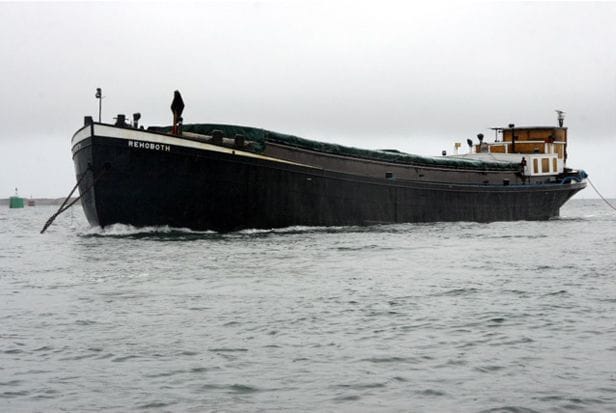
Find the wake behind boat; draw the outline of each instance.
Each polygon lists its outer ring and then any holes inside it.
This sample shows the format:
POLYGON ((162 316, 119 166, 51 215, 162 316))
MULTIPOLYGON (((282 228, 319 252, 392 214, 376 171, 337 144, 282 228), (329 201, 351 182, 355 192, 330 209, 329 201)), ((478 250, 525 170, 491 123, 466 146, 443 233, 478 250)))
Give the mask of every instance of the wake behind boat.
POLYGON ((124 115, 118 115, 115 125, 95 122, 89 116, 72 138, 72 151, 84 212, 90 224, 103 227, 117 223, 139 226, 167 226, 204 230, 228 231, 249 228, 276 228, 296 225, 319 226, 361 225, 406 222, 543 220, 558 216, 560 207, 572 196, 586 186, 584 172, 567 168, 567 130, 559 113, 559 126, 495 128, 497 139, 491 143, 484 142, 481 134, 477 144, 469 142, 469 154, 434 157, 424 157, 391 150, 368 150, 335 145, 250 127, 215 124, 182 124, 181 114, 184 104, 177 92, 172 106, 174 121, 172 126, 143 128, 138 125, 139 116, 135 116, 132 124, 127 123, 124 115))

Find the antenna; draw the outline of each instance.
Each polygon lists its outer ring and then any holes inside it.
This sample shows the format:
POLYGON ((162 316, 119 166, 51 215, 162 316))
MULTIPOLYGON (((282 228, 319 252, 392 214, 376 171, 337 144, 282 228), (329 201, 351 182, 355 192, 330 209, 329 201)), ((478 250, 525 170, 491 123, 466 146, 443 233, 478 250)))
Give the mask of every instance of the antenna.
POLYGON ((564 120, 565 116, 564 116, 566 112, 556 109, 558 124, 559 122, 559 127, 563 128, 564 120))
POLYGON ((102 93, 102 89, 100 88, 96 88, 96 92, 95 96, 99 101, 99 113, 98 120, 100 124, 101 122, 102 104, 102 100, 103 98, 102 93))

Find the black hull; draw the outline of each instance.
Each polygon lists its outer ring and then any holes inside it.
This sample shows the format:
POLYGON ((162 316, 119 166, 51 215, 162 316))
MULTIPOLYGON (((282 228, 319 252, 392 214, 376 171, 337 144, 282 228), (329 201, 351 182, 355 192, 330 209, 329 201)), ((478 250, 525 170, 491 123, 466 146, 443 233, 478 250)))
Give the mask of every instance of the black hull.
POLYGON ((385 223, 452 221, 474 221, 481 222, 527 220, 543 220, 558 216, 560 207, 574 194, 585 187, 585 183, 530 185, 472 185, 403 181, 364 177, 256 157, 239 156, 235 154, 172 145, 166 150, 129 147, 128 140, 115 137, 88 136, 73 147, 73 155, 77 177, 87 174, 80 184, 83 208, 90 224, 103 227, 117 223, 141 226, 168 226, 204 230, 229 231, 247 228, 275 228, 299 225, 306 226, 334 226, 385 223))

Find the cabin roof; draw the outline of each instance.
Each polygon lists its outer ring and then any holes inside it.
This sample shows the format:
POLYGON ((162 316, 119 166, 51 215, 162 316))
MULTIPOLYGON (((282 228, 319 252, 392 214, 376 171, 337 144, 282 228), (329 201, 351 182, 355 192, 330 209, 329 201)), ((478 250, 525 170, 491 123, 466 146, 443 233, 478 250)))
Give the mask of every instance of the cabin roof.
POLYGON ((551 126, 515 126, 514 128, 504 127, 492 127, 489 129, 496 130, 506 130, 508 131, 513 129, 518 130, 544 130, 563 129, 567 129, 567 127, 551 126))

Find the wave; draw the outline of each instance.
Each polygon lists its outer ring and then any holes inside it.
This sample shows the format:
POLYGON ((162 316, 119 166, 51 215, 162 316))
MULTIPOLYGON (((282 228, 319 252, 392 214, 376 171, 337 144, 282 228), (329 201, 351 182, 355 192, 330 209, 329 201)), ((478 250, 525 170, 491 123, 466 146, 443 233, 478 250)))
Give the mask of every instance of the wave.
POLYGON ((356 232, 358 227, 330 226, 288 226, 290 227, 265 229, 245 229, 229 233, 229 235, 249 235, 272 234, 288 234, 309 233, 338 232, 352 230, 356 232))
POLYGON ((113 238, 149 236, 161 236, 170 238, 174 236, 225 237, 250 236, 257 236, 275 234, 327 233, 348 232, 365 232, 373 230, 368 227, 344 226, 293 226, 281 228, 260 229, 254 228, 222 233, 210 230, 195 230, 181 227, 163 226, 154 226, 138 227, 126 224, 114 224, 104 228, 98 227, 89 227, 78 229, 77 234, 82 237, 109 237, 113 238))
POLYGON ((165 238, 165 239, 177 237, 205 237, 214 235, 219 237, 219 233, 212 231, 202 231, 192 230, 188 228, 181 228, 166 226, 158 226, 136 227, 131 225, 119 224, 114 224, 104 228, 98 227, 89 227, 84 230, 78 231, 78 236, 85 237, 99 237, 122 238, 127 237, 131 238, 150 237, 152 236, 165 238))
MULTIPOLYGON (((279 234, 330 233, 369 233, 373 232, 394 234, 414 232, 418 229, 424 230, 437 229, 442 229, 447 227, 466 228, 465 223, 447 223, 437 222, 435 223, 413 223, 379 224, 360 226, 356 225, 346 226, 306 226, 302 225, 279 228, 253 228, 227 232, 219 232, 211 230, 195 230, 183 227, 161 226, 152 226, 138 227, 127 224, 114 224, 103 228, 86 226, 76 229, 77 235, 83 237, 114 237, 118 238, 125 237, 157 236, 170 237, 177 236, 226 237, 275 235, 279 234)), ((468 225, 478 225, 475 223, 468 223, 468 225)))
POLYGON ((538 411, 533 409, 520 406, 503 406, 501 407, 497 407, 484 410, 481 410, 480 413, 539 413, 538 411))

